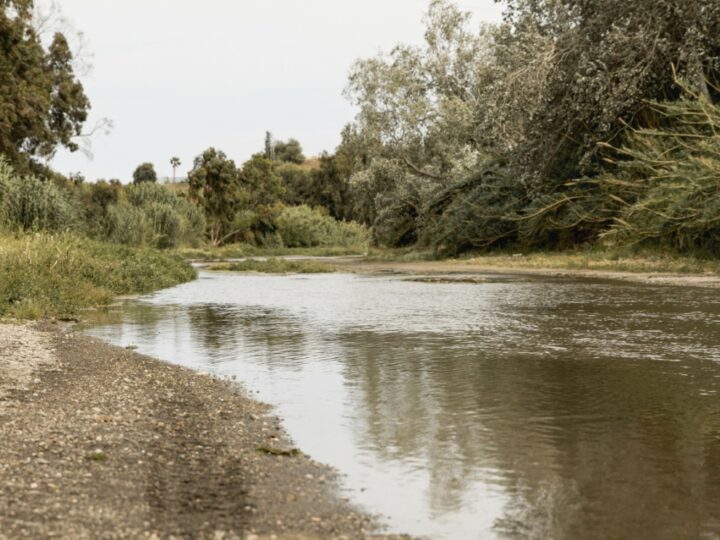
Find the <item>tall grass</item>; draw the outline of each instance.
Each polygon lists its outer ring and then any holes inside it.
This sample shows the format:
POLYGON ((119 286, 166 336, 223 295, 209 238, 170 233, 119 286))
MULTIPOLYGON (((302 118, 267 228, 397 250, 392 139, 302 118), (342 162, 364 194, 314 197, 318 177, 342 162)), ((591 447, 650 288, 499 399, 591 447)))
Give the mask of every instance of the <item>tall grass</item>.
POLYGON ((54 235, 46 233, 18 236, 0 235, 0 316, 19 318, 68 317, 77 315, 82 309, 109 303, 117 295, 141 293, 170 286, 193 279, 195 275, 194 269, 180 258, 155 250, 114 245, 88 240, 69 234, 54 235))

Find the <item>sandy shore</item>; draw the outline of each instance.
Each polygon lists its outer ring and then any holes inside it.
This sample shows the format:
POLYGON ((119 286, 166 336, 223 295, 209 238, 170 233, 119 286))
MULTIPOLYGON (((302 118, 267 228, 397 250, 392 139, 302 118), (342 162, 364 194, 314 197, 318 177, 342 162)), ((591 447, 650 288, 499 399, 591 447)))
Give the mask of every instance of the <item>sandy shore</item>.
POLYGON ((366 261, 350 258, 339 258, 332 260, 328 258, 327 260, 341 269, 358 273, 377 274, 387 273, 404 274, 411 276, 448 276, 449 280, 460 280, 462 276, 497 274, 511 275, 528 275, 596 279, 605 279, 648 284, 716 288, 720 288, 720 274, 683 274, 656 272, 629 272, 606 270, 547 268, 528 268, 521 265, 513 266, 499 266, 470 261, 437 261, 391 262, 366 261))
POLYGON ((0 539, 35 538, 95 539, 116 538, 271 539, 368 538, 375 529, 373 518, 357 511, 338 495, 336 473, 293 449, 277 417, 272 416, 268 407, 245 396, 236 385, 101 343, 54 323, 0 326, 0 539))

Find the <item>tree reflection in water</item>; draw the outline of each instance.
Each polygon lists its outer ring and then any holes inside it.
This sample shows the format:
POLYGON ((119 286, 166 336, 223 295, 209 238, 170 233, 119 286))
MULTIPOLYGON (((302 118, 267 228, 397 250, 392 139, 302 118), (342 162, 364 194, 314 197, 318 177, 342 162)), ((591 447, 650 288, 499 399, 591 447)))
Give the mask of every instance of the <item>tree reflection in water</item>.
POLYGON ((100 320, 90 332, 119 344, 137 343, 141 351, 194 367, 237 376, 278 404, 294 437, 340 467, 348 466, 350 487, 374 482, 360 499, 374 510, 391 514, 396 528, 417 534, 428 532, 437 537, 582 538, 711 538, 720 534, 720 332, 720 300, 703 291, 565 280, 489 281, 480 285, 419 284, 393 279, 366 279, 353 276, 255 277, 228 275, 201 280, 126 306, 120 318, 100 320))

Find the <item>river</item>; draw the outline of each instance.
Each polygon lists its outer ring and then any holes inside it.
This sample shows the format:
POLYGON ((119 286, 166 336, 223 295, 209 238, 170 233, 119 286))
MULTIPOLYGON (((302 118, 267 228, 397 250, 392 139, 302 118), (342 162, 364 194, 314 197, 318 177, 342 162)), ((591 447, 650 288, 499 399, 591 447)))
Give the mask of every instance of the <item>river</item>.
POLYGON ((427 283, 393 275, 330 274, 273 276, 201 272, 198 280, 131 301, 98 314, 88 333, 117 345, 137 347, 142 353, 222 376, 234 376, 259 399, 275 405, 296 445, 314 458, 341 470, 344 490, 356 504, 382 516, 389 529, 437 539, 512 538, 653 539, 720 538, 720 293, 712 290, 577 279, 487 275, 476 283, 427 283))

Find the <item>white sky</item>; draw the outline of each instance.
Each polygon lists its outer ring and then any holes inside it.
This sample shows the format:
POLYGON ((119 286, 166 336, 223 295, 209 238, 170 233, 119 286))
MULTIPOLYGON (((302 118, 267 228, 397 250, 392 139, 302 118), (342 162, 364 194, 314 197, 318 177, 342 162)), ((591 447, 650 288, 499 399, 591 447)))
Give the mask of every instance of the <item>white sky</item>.
MULTIPOLYGON (((177 155, 183 161, 177 175, 186 175, 195 156, 211 145, 223 150, 239 164, 263 148, 264 132, 269 129, 277 139, 298 138, 307 156, 335 150, 342 127, 354 117, 354 110, 341 94, 352 62, 388 50, 398 43, 421 43, 423 31, 422 18, 429 0, 59 0, 63 13, 76 29, 83 31, 94 56, 92 72, 82 80, 93 107, 87 127, 101 117, 110 117, 116 124, 111 134, 93 139, 93 159, 61 150, 51 164, 61 173, 80 172, 89 180, 111 178, 129 179, 137 163, 153 161, 160 177, 171 176, 170 157, 177 155)), ((500 21, 501 7, 492 0, 458 0, 459 6, 474 13, 474 23, 500 21)))

